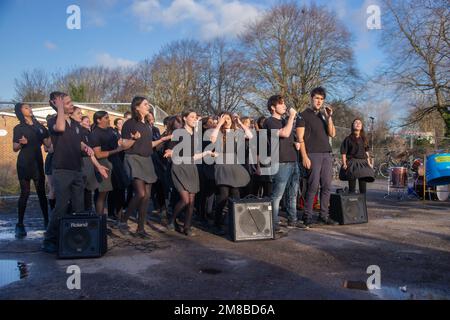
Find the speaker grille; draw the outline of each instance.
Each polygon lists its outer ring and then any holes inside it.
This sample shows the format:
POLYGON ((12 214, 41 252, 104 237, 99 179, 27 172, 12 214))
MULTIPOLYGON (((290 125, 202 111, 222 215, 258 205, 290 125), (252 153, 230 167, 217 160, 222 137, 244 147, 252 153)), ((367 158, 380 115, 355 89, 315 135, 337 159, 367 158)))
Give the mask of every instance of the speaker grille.
POLYGON ((234 241, 266 239, 273 239, 272 214, 272 208, 271 203, 266 200, 253 200, 241 200, 233 202, 230 202, 230 230, 234 241))

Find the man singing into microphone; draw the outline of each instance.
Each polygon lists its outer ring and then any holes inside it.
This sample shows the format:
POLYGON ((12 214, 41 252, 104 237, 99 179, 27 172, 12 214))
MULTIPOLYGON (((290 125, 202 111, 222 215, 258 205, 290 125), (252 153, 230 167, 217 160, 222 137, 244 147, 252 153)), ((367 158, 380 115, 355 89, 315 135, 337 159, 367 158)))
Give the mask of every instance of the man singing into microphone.
POLYGON ((335 137, 336 133, 332 118, 333 110, 327 106, 322 109, 326 95, 325 89, 321 87, 311 90, 311 106, 301 113, 301 119, 296 131, 299 142, 303 166, 308 170, 308 179, 305 206, 304 224, 309 227, 312 223, 313 203, 320 184, 320 202, 321 206, 319 224, 334 225, 338 224, 329 217, 329 209, 330 195, 332 180, 332 150, 329 141, 329 137, 335 137))
MULTIPOLYGON (((283 118, 287 110, 283 97, 279 95, 274 95, 268 99, 267 108, 271 113, 271 117, 264 122, 265 129, 269 130, 268 135, 270 135, 270 130, 275 130, 279 139, 279 169, 277 173, 272 176, 273 184, 272 202, 273 204, 273 221, 275 228, 275 232, 280 233, 279 219, 278 215, 280 202, 285 192, 286 194, 286 210, 288 214, 288 228, 306 228, 297 218, 296 201, 299 188, 299 169, 297 159, 297 151, 295 147, 294 134, 294 128, 297 126, 296 121, 296 112, 294 108, 289 109, 289 117, 286 119, 283 118)), ((273 149, 275 146, 271 146, 273 149)))

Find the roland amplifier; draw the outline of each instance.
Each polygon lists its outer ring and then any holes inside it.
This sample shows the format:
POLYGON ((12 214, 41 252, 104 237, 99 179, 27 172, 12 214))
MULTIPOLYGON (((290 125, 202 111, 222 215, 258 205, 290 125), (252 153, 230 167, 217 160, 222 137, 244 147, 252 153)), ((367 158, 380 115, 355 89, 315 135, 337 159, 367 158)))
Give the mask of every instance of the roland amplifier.
POLYGON ((342 225, 367 223, 368 219, 366 202, 366 198, 364 194, 357 194, 339 193, 337 194, 331 194, 330 203, 330 217, 334 220, 338 222, 342 225))
POLYGON ((84 258, 91 258, 100 257, 107 252, 107 248, 106 215, 75 215, 63 217, 60 221, 59 246, 58 257, 63 259, 84 258))
POLYGON ((260 199, 254 198, 252 199, 245 199, 237 200, 231 199, 229 202, 229 233, 233 241, 261 240, 266 239, 274 239, 274 232, 272 214, 272 201, 268 198, 260 199))

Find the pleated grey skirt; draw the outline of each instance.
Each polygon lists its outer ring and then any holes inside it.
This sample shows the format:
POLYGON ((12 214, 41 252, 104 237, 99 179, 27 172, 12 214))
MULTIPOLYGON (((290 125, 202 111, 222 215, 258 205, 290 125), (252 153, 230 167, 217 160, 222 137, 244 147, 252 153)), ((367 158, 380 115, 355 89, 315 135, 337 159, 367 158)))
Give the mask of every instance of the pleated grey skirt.
POLYGON ((133 154, 125 154, 124 164, 125 170, 128 176, 131 181, 136 178, 144 181, 149 184, 155 183, 157 180, 157 176, 155 172, 153 162, 151 157, 144 157, 139 155, 133 154))
POLYGON ((94 166, 91 161, 89 157, 83 157, 82 160, 82 173, 85 184, 85 189, 89 190, 90 191, 95 191, 98 187, 99 183, 97 180, 94 166))
POLYGON ((248 172, 242 165, 238 164, 215 164, 215 177, 216 185, 223 185, 230 186, 235 188, 244 187, 250 182, 250 176, 248 172))
POLYGON ((348 162, 347 175, 349 180, 359 179, 363 179, 367 182, 373 182, 375 179, 374 170, 370 167, 367 159, 350 159, 348 162))
POLYGON ((106 178, 106 179, 102 177, 100 183, 99 181, 98 190, 100 192, 108 192, 113 190, 112 181, 113 167, 111 163, 108 159, 104 158, 105 159, 99 159, 98 162, 109 169, 108 174, 108 178, 106 178))
POLYGON ((198 193, 200 190, 200 186, 198 169, 196 164, 180 164, 178 165, 172 164, 171 174, 173 183, 178 192, 185 191, 192 193, 198 193))

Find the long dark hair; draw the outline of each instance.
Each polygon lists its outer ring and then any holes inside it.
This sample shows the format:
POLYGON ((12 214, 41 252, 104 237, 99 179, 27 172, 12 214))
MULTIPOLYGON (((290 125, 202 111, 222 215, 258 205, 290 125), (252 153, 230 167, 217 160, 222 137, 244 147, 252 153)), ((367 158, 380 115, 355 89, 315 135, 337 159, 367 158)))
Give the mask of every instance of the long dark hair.
POLYGON ((183 121, 181 116, 179 115, 175 115, 177 116, 171 116, 168 121, 167 124, 167 128, 165 134, 165 135, 169 135, 173 133, 177 128, 176 129, 176 125, 178 122, 181 126, 183 125, 183 121))
POLYGON ((356 121, 360 121, 362 123, 362 127, 360 131, 360 137, 362 138, 364 145, 364 147, 368 147, 368 140, 365 134, 364 128, 364 124, 363 120, 359 118, 355 118, 352 123, 351 126, 351 131, 350 138, 354 141, 356 142, 357 138, 356 137, 354 126, 354 125, 356 121))
POLYGON ((91 130, 92 129, 93 131, 96 126, 97 128, 97 120, 101 119, 107 115, 109 114, 105 111, 101 110, 96 112, 95 112, 93 116, 93 122, 91 130))
POLYGON ((137 97, 134 97, 131 103, 131 107, 130 107, 132 118, 137 121, 142 121, 142 118, 137 108, 144 100, 148 100, 144 97, 140 96, 135 96, 137 97))
MULTIPOLYGON (((22 103, 17 103, 14 108, 14 112, 15 112, 17 118, 21 124, 26 124, 26 121, 24 116, 22 112, 22 108, 24 105, 28 105, 30 104, 22 103)), ((32 127, 36 134, 41 135, 45 128, 33 115, 31 116, 32 122, 32 127)))

